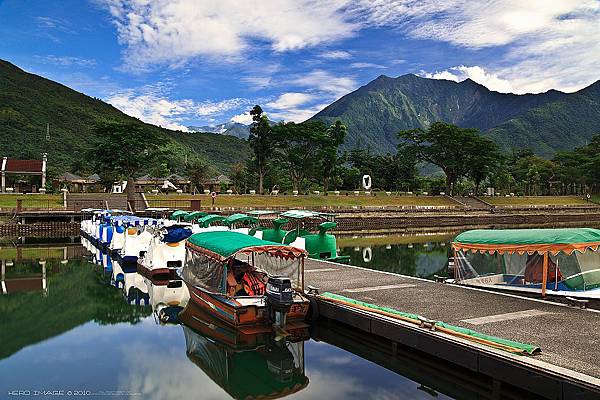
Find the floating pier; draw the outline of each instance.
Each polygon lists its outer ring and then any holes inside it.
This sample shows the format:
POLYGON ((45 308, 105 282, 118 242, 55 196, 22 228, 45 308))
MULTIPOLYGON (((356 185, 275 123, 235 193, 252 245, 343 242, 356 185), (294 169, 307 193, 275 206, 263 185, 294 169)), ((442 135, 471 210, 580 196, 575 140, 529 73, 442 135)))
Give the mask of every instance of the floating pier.
POLYGON ((341 323, 375 336, 389 340, 401 347, 414 349, 430 356, 492 378, 497 382, 509 384, 548 399, 600 399, 600 311, 578 308, 554 302, 441 283, 374 270, 310 259, 306 263, 304 284, 318 288, 321 294, 328 292, 335 296, 315 296, 319 318, 329 323, 341 323), (443 329, 435 329, 437 321, 495 337, 532 345, 542 350, 534 355, 524 355, 504 350, 458 335, 447 334, 443 329), (367 303, 376 307, 396 310, 422 318, 422 324, 416 324, 373 309, 339 300, 339 296, 357 301, 359 305, 367 303))

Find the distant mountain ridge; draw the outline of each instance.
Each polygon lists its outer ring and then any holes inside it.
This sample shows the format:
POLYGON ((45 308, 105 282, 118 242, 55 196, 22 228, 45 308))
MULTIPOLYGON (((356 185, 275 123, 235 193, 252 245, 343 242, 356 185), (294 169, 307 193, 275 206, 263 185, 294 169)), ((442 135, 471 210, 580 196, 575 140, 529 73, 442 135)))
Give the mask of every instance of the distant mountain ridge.
POLYGON ((211 125, 201 126, 189 126, 187 127, 190 132, 201 132, 219 134, 232 136, 237 137, 243 139, 247 139, 249 136, 249 132, 250 126, 236 122, 231 121, 212 126, 211 125))
POLYGON ((311 118, 330 124, 341 118, 348 128, 346 148, 369 146, 376 152, 393 152, 398 141, 396 134, 399 130, 423 128, 436 121, 445 121, 464 127, 479 128, 484 135, 493 139, 506 149, 527 147, 544 156, 551 156, 554 152, 582 145, 594 134, 600 132, 600 81, 575 93, 568 94, 555 90, 550 90, 544 93, 519 95, 494 92, 469 79, 459 82, 424 78, 410 74, 392 78, 383 75, 334 102, 311 118))

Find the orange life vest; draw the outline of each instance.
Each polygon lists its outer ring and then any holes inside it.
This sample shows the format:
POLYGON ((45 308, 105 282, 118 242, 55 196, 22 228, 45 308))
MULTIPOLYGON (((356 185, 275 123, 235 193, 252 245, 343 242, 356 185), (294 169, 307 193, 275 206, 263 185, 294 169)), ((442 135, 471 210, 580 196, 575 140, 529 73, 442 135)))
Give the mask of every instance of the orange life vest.
POLYGON ((244 289, 249 296, 262 296, 265 292, 265 284, 251 271, 249 271, 244 274, 242 281, 243 281, 244 289))

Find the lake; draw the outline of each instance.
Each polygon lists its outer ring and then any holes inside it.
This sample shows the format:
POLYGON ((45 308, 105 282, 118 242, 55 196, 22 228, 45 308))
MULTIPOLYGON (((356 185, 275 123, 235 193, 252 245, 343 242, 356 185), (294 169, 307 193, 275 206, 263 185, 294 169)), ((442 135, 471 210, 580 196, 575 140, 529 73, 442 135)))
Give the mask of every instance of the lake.
MULTIPOLYGON (((286 398, 309 399, 438 399, 535 398, 512 388, 500 385, 487 378, 379 340, 342 326, 313 325, 284 341, 270 335, 242 336, 207 316, 185 306, 187 298, 185 286, 166 289, 154 285, 130 268, 123 267, 95 248, 86 250, 76 238, 50 243, 27 240, 4 240, 0 245, 3 294, 0 298, 0 398, 18 398, 22 397, 53 398, 80 396, 110 398, 167 399, 286 398)), ((442 235, 422 235, 361 238, 340 238, 340 252, 350 255, 355 265, 429 278, 445 272, 449 237, 442 235)))

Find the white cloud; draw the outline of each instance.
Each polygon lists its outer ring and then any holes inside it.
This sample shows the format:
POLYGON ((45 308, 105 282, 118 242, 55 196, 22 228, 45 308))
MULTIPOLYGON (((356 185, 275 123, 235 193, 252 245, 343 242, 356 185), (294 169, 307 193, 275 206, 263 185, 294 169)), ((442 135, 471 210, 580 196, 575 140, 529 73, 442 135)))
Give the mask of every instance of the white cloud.
POLYGON ((319 54, 319 57, 327 59, 339 60, 344 59, 348 59, 352 58, 352 54, 346 51, 339 50, 335 50, 333 51, 329 51, 319 54))
POLYGON ((294 107, 286 109, 274 110, 270 110, 268 113, 270 120, 281 120, 294 122, 299 123, 305 121, 313 116, 324 108, 330 104, 324 103, 310 106, 302 107, 294 107))
POLYGON ((231 119, 232 122, 240 123, 242 124, 249 125, 253 123, 252 116, 248 113, 250 112, 246 112, 236 115, 234 115, 231 119))
POLYGON ((296 93, 292 92, 290 93, 285 93, 279 96, 277 100, 273 102, 267 103, 266 106, 277 109, 287 109, 299 106, 308 103, 316 97, 314 95, 306 93, 296 93))
POLYGON ((353 77, 335 76, 330 72, 323 70, 314 70, 308 73, 296 76, 286 82, 290 84, 305 87, 313 88, 332 96, 334 100, 354 90, 359 86, 357 82, 353 77))
POLYGON ((478 83, 485 86, 491 90, 503 93, 510 93, 514 92, 514 88, 512 86, 510 81, 501 78, 496 74, 489 73, 479 66, 472 66, 472 67, 461 65, 450 68, 451 69, 440 71, 433 73, 424 72, 421 75, 428 78, 450 80, 459 82, 469 78, 478 83))
POLYGON ((568 91, 573 91, 588 85, 598 79, 597 67, 600 63, 600 2, 593 0, 493 0, 482 2, 466 0, 380 0, 376 2, 362 0, 349 6, 347 12, 367 25, 393 27, 415 38, 441 41, 475 50, 485 48, 498 47, 497 58, 483 65, 485 69, 507 81, 519 93, 544 91, 553 88, 568 91))
POLYGON ((66 67, 71 66, 88 67, 96 65, 96 59, 88 59, 79 57, 69 56, 65 56, 47 55, 45 56, 34 56, 35 59, 42 63, 48 64, 52 64, 66 67))
POLYGON ((308 47, 349 37, 357 30, 358 24, 340 19, 340 13, 345 5, 344 1, 317 2, 313 0, 259 0, 242 2, 237 0, 169 0, 145 1, 103 0, 112 16, 117 27, 120 42, 126 46, 126 62, 134 68, 150 63, 171 63, 175 60, 187 59, 199 56, 219 57, 238 56, 251 47, 254 40, 267 41, 273 51, 280 52, 308 47))
POLYGON ((214 123, 214 116, 248 105, 252 102, 246 99, 236 98, 213 102, 209 101, 197 102, 190 99, 170 99, 166 93, 168 85, 159 83, 155 85, 149 85, 137 90, 131 89, 119 91, 107 97, 106 101, 127 114, 148 123, 170 129, 187 131, 187 127, 183 123, 184 121, 197 118, 214 123))
POLYGON ((352 68, 360 69, 375 68, 381 69, 382 68, 386 68, 385 66, 378 64, 366 62, 358 62, 354 63, 351 63, 350 66, 352 68))

